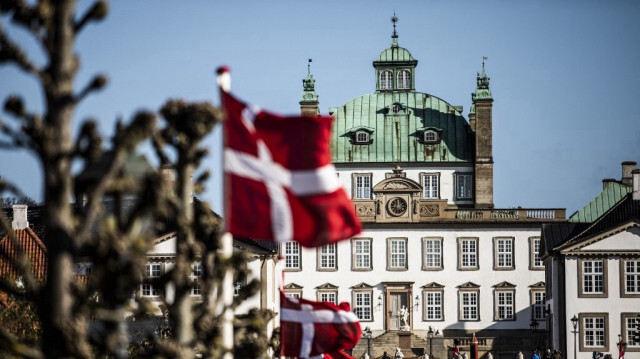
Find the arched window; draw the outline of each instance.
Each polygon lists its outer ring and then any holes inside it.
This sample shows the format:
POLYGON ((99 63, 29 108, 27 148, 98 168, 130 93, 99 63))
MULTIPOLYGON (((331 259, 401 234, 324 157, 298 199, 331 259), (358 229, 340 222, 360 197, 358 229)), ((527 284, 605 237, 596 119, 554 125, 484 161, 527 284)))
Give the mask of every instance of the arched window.
POLYGON ((397 77, 397 88, 400 89, 410 89, 411 87, 411 77, 410 72, 406 70, 403 70, 398 72, 397 77))
POLYGON ((393 76, 391 71, 389 70, 385 70, 380 73, 380 89, 383 90, 391 90, 393 87, 393 76))

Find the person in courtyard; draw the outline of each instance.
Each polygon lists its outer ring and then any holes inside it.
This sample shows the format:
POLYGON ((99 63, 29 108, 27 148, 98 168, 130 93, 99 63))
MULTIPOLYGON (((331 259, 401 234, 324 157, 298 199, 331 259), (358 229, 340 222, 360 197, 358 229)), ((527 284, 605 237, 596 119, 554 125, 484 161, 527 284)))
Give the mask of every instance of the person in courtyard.
POLYGON ((540 357, 537 352, 537 349, 534 349, 532 352, 532 354, 530 358, 531 359, 540 359, 540 357))

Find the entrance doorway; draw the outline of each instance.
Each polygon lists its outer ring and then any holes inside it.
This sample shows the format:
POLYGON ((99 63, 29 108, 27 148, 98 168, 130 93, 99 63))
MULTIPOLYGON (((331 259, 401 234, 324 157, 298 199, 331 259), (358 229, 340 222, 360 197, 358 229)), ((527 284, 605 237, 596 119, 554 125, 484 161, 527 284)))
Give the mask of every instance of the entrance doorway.
POLYGON ((408 317, 409 310, 408 309, 408 303, 407 292, 390 292, 389 297, 388 316, 389 330, 400 330, 403 324, 402 321, 404 315, 401 315, 401 311, 404 306, 404 312, 408 313, 405 315, 406 325, 409 326, 410 319, 408 317))

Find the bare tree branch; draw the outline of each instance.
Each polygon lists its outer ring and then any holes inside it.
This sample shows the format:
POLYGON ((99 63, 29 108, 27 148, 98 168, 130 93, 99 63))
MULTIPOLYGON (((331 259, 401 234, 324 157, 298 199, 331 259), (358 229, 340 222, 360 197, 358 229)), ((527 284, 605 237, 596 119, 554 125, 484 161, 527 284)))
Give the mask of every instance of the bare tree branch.
POLYGON ((74 103, 78 103, 84 99, 87 95, 91 93, 99 90, 103 88, 107 85, 108 80, 106 76, 101 74, 94 77, 90 83, 88 83, 82 91, 74 97, 74 103))
POLYGON ((37 77, 37 78, 41 78, 41 70, 31 62, 27 56, 20 47, 9 39, 6 35, 0 23, 0 64, 8 62, 17 65, 20 69, 37 77))
POLYGON ((80 33, 89 22, 94 21, 98 21, 103 19, 107 16, 108 12, 108 2, 101 0, 93 4, 93 6, 82 16, 80 20, 74 23, 74 30, 76 34, 80 33))

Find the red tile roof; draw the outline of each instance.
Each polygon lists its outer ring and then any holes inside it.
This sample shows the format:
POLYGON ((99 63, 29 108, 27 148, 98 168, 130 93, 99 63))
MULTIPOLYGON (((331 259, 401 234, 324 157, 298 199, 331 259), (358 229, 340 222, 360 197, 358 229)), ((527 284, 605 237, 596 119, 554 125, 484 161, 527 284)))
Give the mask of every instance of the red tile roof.
MULTIPOLYGON (((27 228, 20 230, 13 230, 20 248, 24 254, 28 256, 32 264, 32 273, 38 279, 43 279, 46 277, 47 263, 47 249, 43 243, 31 228, 27 228)), ((0 238, 0 277, 18 278, 19 274, 13 263, 17 258, 19 252, 8 234, 0 238)))

